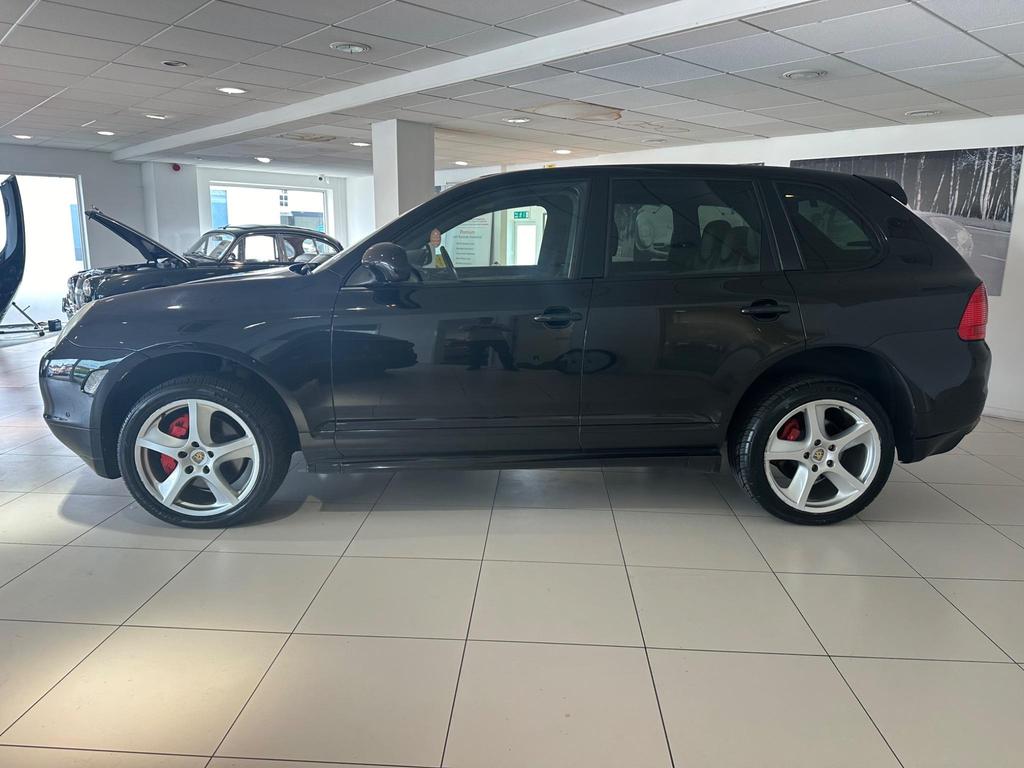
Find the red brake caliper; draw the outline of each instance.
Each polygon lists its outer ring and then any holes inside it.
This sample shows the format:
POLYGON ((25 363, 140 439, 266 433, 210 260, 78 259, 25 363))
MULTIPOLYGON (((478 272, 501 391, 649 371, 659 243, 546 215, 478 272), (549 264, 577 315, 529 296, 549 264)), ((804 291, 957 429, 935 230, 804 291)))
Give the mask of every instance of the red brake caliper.
POLYGON ((779 438, 786 441, 799 441, 802 437, 802 427, 800 419, 795 416, 788 420, 781 428, 778 433, 779 438))
MULTIPOLYGON (((189 418, 186 413, 172 421, 167 430, 169 435, 178 438, 184 438, 188 436, 189 432, 189 418)), ((178 462, 173 457, 161 454, 160 461, 162 468, 167 475, 171 474, 177 466, 178 462)))

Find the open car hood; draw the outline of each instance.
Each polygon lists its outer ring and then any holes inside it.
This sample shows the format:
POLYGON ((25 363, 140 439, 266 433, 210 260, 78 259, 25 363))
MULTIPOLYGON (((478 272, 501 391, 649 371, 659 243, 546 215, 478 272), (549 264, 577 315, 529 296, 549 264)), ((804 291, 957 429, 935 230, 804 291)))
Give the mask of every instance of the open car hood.
POLYGON ((85 214, 89 219, 98 223, 134 247, 148 261, 156 261, 164 258, 186 264, 191 262, 158 242, 116 219, 109 217, 101 211, 94 208, 85 214))
POLYGON ((0 252, 0 320, 5 315, 22 281, 25 267, 25 233, 20 196, 17 182, 14 176, 9 176, 0 186, 0 195, 3 203, 4 223, 6 230, 3 248, 0 252))

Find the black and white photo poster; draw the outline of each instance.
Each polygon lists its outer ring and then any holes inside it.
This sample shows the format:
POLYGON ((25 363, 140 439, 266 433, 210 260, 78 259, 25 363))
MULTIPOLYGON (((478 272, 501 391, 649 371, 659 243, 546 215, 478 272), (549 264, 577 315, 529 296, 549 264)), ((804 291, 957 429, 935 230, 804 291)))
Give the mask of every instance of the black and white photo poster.
POLYGON ((882 155, 800 160, 792 162, 791 166, 891 178, 900 183, 907 193, 910 207, 959 251, 985 283, 990 295, 1000 295, 1008 254, 1011 228, 1022 158, 1022 146, 1012 146, 882 155))

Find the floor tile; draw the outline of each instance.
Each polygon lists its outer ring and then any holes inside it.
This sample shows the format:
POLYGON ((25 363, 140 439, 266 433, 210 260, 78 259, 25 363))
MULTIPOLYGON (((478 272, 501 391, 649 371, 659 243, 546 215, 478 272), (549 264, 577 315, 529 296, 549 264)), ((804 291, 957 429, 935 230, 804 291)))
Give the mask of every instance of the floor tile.
MULTIPOLYGON (((86 466, 82 465, 81 460, 61 457, 46 457, 51 461, 67 462, 62 465, 72 470, 33 489, 42 493, 123 496, 131 496, 122 479, 110 480, 99 476, 86 466)), ((21 457, 12 455, 0 456, 0 462, 8 458, 28 459, 35 462, 39 457, 21 457)))
POLYGON ((1 506, 20 497, 25 494, 18 492, 14 492, 0 491, 0 506, 1 506))
POLYGON ((470 638, 482 639, 618 645, 643 645, 624 566, 545 563, 487 562, 483 565, 470 630, 470 638))
POLYGON ((909 472, 906 468, 907 465, 894 464, 888 482, 922 482, 919 478, 909 472))
POLYGON ((984 766, 988 768, 1009 768, 1019 766, 1024 740, 1020 725, 1020 714, 1024 709, 1024 671, 1017 672, 1003 664, 843 658, 835 662, 906 768, 961 768, 965 766, 984 766))
POLYGON ((171 627, 280 632, 292 631, 337 561, 333 557, 203 552, 180 572, 132 617, 130 624, 171 627))
POLYGON ((1018 662, 1024 662, 1024 582, 1002 581, 932 579, 932 583, 999 646, 1018 662))
POLYGON ((765 562, 737 520, 732 517, 705 515, 682 515, 669 512, 634 511, 616 511, 615 516, 627 564, 691 568, 768 571, 765 562))
POLYGON ((10 426, 0 429, 0 453, 6 453, 14 451, 21 453, 18 449, 26 445, 45 437, 49 433, 46 428, 40 425, 22 427, 10 426))
POLYGON ((289 760, 315 760, 428 766, 440 764, 463 648, 462 641, 296 635, 291 638, 221 746, 219 755, 239 757, 257 756, 289 760))
POLYGON ((273 498, 274 501, 319 501, 331 504, 362 505, 372 505, 379 497, 391 479, 391 473, 386 472, 313 474, 302 471, 290 471, 273 498))
POLYGON ((182 754, 212 754, 285 640, 284 636, 272 634, 127 627, 119 629, 0 738, 3 743, 123 751, 162 752, 182 754))
POLYGON ((605 475, 605 482, 609 498, 614 509, 675 509, 707 513, 731 513, 731 509, 709 477, 698 473, 659 469, 646 472, 610 472, 605 475))
MULTIPOLYGON (((175 526, 156 518, 136 503, 129 503, 130 499, 122 499, 127 506, 86 533, 74 542, 76 546, 120 547, 143 549, 159 549, 200 551, 221 533, 223 529, 209 528, 184 528, 175 526)), ((89 498, 83 495, 70 498, 89 498)))
POLYGON ((978 629, 923 579, 825 575, 781 574, 780 579, 830 655, 867 656, 986 661, 1008 661, 1007 657, 978 629))
POLYGON ((499 507, 582 508, 609 509, 609 502, 602 472, 581 472, 561 469, 525 470, 514 469, 501 471, 494 504, 499 507))
POLYGON ((75 539, 125 506, 129 501, 123 497, 111 496, 76 496, 34 493, 28 493, 0 507, 0 541, 15 543, 30 543, 63 545, 75 539))
POLYGON ((78 458, 64 457, 41 457, 10 454, 0 455, 0 491, 15 492, 23 492, 34 491, 63 493, 68 491, 45 488, 53 481, 79 469, 86 469, 78 458))
POLYGON ((484 558, 499 560, 542 561, 586 563, 622 564, 622 555, 612 513, 608 510, 582 509, 496 508, 493 513, 484 558))
POLYGON ((987 526, 963 525, 891 523, 869 523, 871 527, 914 568, 926 577, 1024 579, 1024 548, 1018 546, 987 526))
POLYGON ((731 475, 720 474, 713 477, 714 485, 736 515, 744 515, 765 516, 769 514, 747 494, 731 475))
POLYGON ((861 521, 854 519, 827 526, 799 526, 772 518, 744 518, 742 522, 773 569, 780 572, 820 573, 902 576, 916 575, 912 569, 861 521))
MULTIPOLYGON (((937 522, 980 523, 980 520, 949 499, 938 491, 923 483, 890 483, 885 486, 877 498, 858 515, 861 520, 882 520, 912 522, 937 522)), ((965 486, 975 488, 988 488, 988 486, 965 486)))
POLYGON ((40 436, 34 440, 19 445, 8 452, 25 455, 48 455, 73 457, 77 455, 59 441, 48 429, 43 428, 40 436))
POLYGON ((342 555, 368 513, 368 507, 354 508, 322 504, 318 502, 274 502, 263 508, 258 515, 242 524, 227 529, 209 546, 212 551, 323 555, 342 555))
POLYGON ((350 545, 346 554, 356 556, 459 558, 479 560, 482 556, 490 515, 490 509, 442 509, 420 510, 395 508, 373 510, 350 545))
POLYGON ((952 484, 934 484, 934 488, 987 523, 992 524, 1015 524, 1024 525, 1024 494, 1019 486, 956 485, 952 484))
POLYGON ((1007 432, 970 433, 961 443, 960 447, 975 455, 997 455, 1024 456, 1024 436, 1007 432))
POLYGON ((410 470, 397 472, 377 503, 377 507, 405 506, 421 508, 490 507, 494 500, 499 474, 497 470, 410 470))
MULTIPOLYGON (((70 670, 111 633, 112 627, 78 624, 63 624, 34 622, 0 621, 0 678, 3 694, 0 698, 0 733, 25 712, 70 670)), ((0 750, 0 765, 10 766, 0 750)))
MULTIPOLYGON (((205 768, 208 758, 182 756, 71 750, 30 747, 0 747, 0 764, 7 768, 205 768)), ((278 765, 273 768, 288 768, 278 765)))
POLYGON ((1018 484, 1024 483, 1024 456, 1018 455, 980 455, 979 453, 978 458, 983 460, 990 465, 1012 475, 1016 480, 1018 484))
POLYGON ((1014 526, 996 526, 997 529, 1005 536, 1016 542, 1024 548, 1024 526, 1012 525, 1014 526))
POLYGON ((13 619, 117 624, 122 622, 155 593, 192 557, 192 553, 163 551, 66 547, 0 589, 0 618, 13 619))
POLYGON ((10 544, 0 543, 0 587, 17 576, 59 549, 54 546, 19 544, 10 544))
POLYGON ((1021 479, 973 455, 961 454, 941 454, 927 458, 921 462, 905 465, 907 470, 925 482, 933 483, 953 483, 999 485, 1021 485, 1021 479))
POLYGON ((648 647, 812 654, 822 654, 823 650, 773 573, 761 573, 630 567, 630 579, 648 647))
POLYGON ((888 766, 898 768, 899 764, 828 658, 797 656, 654 650, 649 653, 665 723, 677 764, 692 768, 821 768, 856 768, 888 766))
POLYGON ((218 757, 209 762, 207 768, 329 768, 336 765, 340 768, 379 768, 379 766, 372 766, 363 764, 345 763, 328 763, 319 761, 315 762, 269 760, 238 758, 228 758, 218 757))
POLYGON ((477 584, 479 562, 467 560, 439 560, 400 558, 367 558, 345 557, 338 565, 319 593, 298 627, 298 632, 337 634, 447 638, 465 638, 477 584))
POLYGON ((533 644, 470 642, 467 648, 444 763, 449 768, 563 768, 570 765, 591 768, 669 768, 670 761, 646 658, 643 649, 533 644))
MULTIPOLYGON (((1024 434, 1024 421, 1007 419, 987 416, 982 418, 982 424, 986 424, 992 429, 997 429, 1019 434, 1024 434)), ((976 428, 976 432, 980 430, 976 428)))

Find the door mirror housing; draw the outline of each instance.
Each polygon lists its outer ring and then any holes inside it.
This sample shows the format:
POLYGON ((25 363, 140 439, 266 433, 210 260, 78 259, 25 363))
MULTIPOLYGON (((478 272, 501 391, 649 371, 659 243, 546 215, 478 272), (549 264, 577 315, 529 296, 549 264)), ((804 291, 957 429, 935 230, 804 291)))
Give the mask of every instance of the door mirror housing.
POLYGON ((408 281, 411 277, 412 270, 407 253, 404 249, 394 243, 386 242, 372 245, 366 249, 361 260, 361 265, 369 270, 373 275, 375 282, 384 282, 388 283, 408 281))

